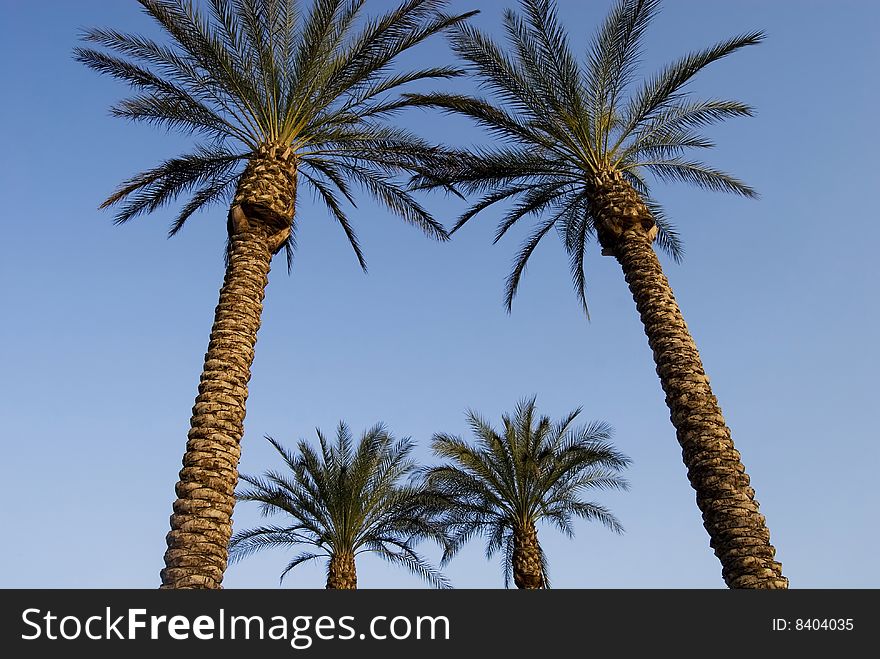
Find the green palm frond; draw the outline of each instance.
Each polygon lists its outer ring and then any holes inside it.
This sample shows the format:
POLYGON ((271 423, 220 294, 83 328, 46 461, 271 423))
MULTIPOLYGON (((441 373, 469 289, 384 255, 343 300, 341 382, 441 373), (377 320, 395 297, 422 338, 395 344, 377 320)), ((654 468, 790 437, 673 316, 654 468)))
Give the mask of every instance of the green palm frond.
POLYGON ((289 450, 272 437, 266 437, 282 459, 284 471, 267 470, 262 476, 241 475, 241 480, 247 485, 236 492, 237 501, 258 502, 263 516, 280 515, 290 521, 285 526, 267 526, 236 532, 230 544, 230 560, 237 561, 263 549, 309 545, 317 550, 297 556, 282 573, 282 577, 302 562, 341 553, 353 555, 368 551, 406 568, 438 587, 448 587, 448 581, 415 551, 414 545, 424 540, 435 542, 448 552, 450 543, 446 528, 440 519, 445 499, 421 485, 405 483, 416 474, 416 466, 410 456, 414 446, 409 438, 394 439, 381 423, 367 429, 356 442, 347 424, 340 423, 333 442, 318 429, 318 448, 303 440, 298 443, 296 452, 289 450))
POLYGON ((215 184, 222 184, 239 164, 244 155, 231 152, 217 146, 201 146, 193 153, 167 160, 157 167, 142 173, 124 182, 111 197, 102 204, 102 208, 124 202, 114 219, 115 224, 121 224, 141 214, 152 212, 164 205, 175 201, 179 196, 199 187, 215 184))
POLYGON ((755 192, 742 181, 690 156, 693 151, 713 148, 703 129, 725 119, 752 115, 752 108, 736 100, 693 99, 686 87, 705 67, 763 39, 761 31, 738 36, 678 59, 641 83, 637 80, 646 32, 661 7, 659 0, 617 0, 590 43, 584 58, 577 57, 551 0, 520 0, 520 12, 503 12, 504 44, 497 43, 485 33, 463 23, 451 30, 452 47, 486 96, 439 93, 407 95, 411 104, 469 118, 495 139, 496 144, 442 155, 430 172, 411 178, 412 189, 457 189, 463 193, 481 195, 453 226, 453 232, 486 209, 501 203, 511 204, 499 222, 496 241, 526 217, 535 225, 516 256, 505 286, 504 303, 509 311, 527 262, 552 227, 556 227, 568 254, 575 292, 588 317, 584 259, 587 245, 598 235, 590 207, 598 174, 615 173, 632 185, 655 215, 657 245, 678 262, 683 254, 680 238, 648 191, 648 180, 685 182, 711 190, 755 197, 755 192))
MULTIPOLYGON (((358 239, 348 219, 334 190, 324 181, 306 172, 300 172, 304 179, 322 199, 328 210, 341 226, 354 251, 359 264, 363 270, 367 271, 366 262, 358 239)), ((347 188, 337 186, 341 193, 346 194, 347 188)), ((317 170, 324 173, 321 169, 317 170)))
POLYGON ((676 157, 639 162, 634 165, 649 170, 662 180, 667 181, 678 181, 692 184, 709 190, 733 193, 752 198, 757 197, 756 191, 738 179, 699 161, 691 161, 676 157))
POLYGON ((689 54, 664 68, 660 73, 648 80, 640 90, 633 95, 624 113, 622 134, 628 136, 630 132, 654 118, 656 114, 680 102, 682 95, 682 88, 708 65, 725 57, 746 46, 759 44, 764 38, 763 32, 758 31, 730 39, 698 52, 689 54))
POLYGON ((505 137, 513 133, 524 141, 540 143, 547 149, 554 148, 554 142, 530 124, 521 122, 519 117, 506 111, 504 107, 496 106, 486 99, 443 93, 431 94, 405 94, 404 96, 412 106, 437 108, 447 113, 467 116, 496 137, 505 137))
POLYGON ((588 57, 589 66, 586 78, 591 110, 592 134, 596 147, 606 148, 611 119, 616 117, 623 92, 634 78, 640 58, 643 37, 651 21, 659 10, 660 0, 621 0, 615 4, 591 44, 588 57))
MULTIPOLYGON (((577 297, 587 318, 590 318, 586 292, 585 255, 588 238, 593 235, 594 230, 589 209, 589 196, 579 191, 563 209, 558 212, 554 218, 554 224, 563 238, 569 258, 569 263, 572 280, 577 297)), ((506 309, 511 310, 515 290, 508 290, 505 297, 506 309)))
POLYGON ((664 211, 660 205, 649 197, 646 197, 646 204, 653 216, 658 229, 658 234, 656 240, 661 249, 671 256, 675 262, 681 262, 684 254, 684 248, 676 228, 668 219, 664 211))
POLYGON ((654 148, 657 144, 676 136, 691 135, 695 142, 694 148, 712 148, 712 143, 692 130, 705 127, 728 118, 743 116, 752 116, 753 111, 751 107, 737 101, 710 100, 706 101, 691 101, 686 100, 674 104, 654 116, 650 121, 642 122, 625 148, 616 150, 618 163, 634 159, 639 154, 654 148))
POLYGON ((300 533, 298 527, 286 527, 268 526, 250 529, 246 532, 237 533, 230 544, 234 547, 234 560, 237 561, 265 548, 289 545, 291 546, 304 543, 308 537, 300 533))
MULTIPOLYGON (((571 519, 575 517, 599 521, 613 530, 621 531, 620 524, 609 511, 597 504, 581 501, 581 494, 586 490, 628 487, 619 474, 631 461, 611 445, 612 428, 603 422, 594 422, 582 427, 573 427, 581 409, 573 411, 555 424, 546 416, 538 416, 535 397, 519 401, 512 415, 503 415, 501 432, 497 431, 475 411, 467 412, 467 421, 474 435, 475 443, 469 443, 457 436, 439 433, 434 435, 432 445, 435 454, 447 462, 421 471, 428 488, 445 501, 444 523, 450 539, 442 562, 448 561, 467 541, 477 536, 485 538, 487 559, 501 551, 511 553, 513 529, 533 525, 545 519, 567 533, 572 532, 571 519)), ((510 568, 506 559, 504 569, 510 568)))
POLYGON ((282 583, 287 574, 295 568, 300 565, 313 560, 317 560, 321 558, 327 557, 327 553, 303 552, 294 557, 285 567, 279 577, 279 583, 282 583))
POLYGON ((370 549, 377 555, 390 563, 404 567, 413 574, 421 578, 436 588, 445 589, 451 588, 450 582, 437 570, 424 559, 413 552, 407 547, 399 551, 395 551, 389 548, 398 544, 390 540, 386 540, 382 543, 371 544, 370 549))
POLYGON ((503 546, 504 555, 503 567, 503 572, 504 585, 507 589, 513 580, 513 565, 514 543, 512 533, 508 533, 500 538, 499 546, 503 546))
POLYGON ((513 299, 518 289, 520 280, 531 256, 544 236, 556 225, 556 217, 552 216, 544 220, 535 228, 527 239, 522 244, 519 251, 514 260, 514 266, 506 280, 504 305, 509 311, 512 307, 513 299))
MULTIPOLYGON (((192 193, 169 231, 176 234, 197 210, 230 199, 244 164, 264 144, 287 144, 294 152, 298 171, 346 235, 362 268, 366 260, 342 203, 353 203, 351 187, 359 187, 391 212, 436 239, 445 240, 448 233, 410 193, 407 183, 411 177, 428 175, 445 151, 410 132, 380 122, 411 103, 404 90, 411 83, 448 79, 464 73, 457 67, 444 65, 397 70, 394 65, 399 56, 433 36, 456 27, 474 13, 444 14, 447 0, 405 0, 399 6, 374 17, 363 16, 364 0, 201 0, 138 0, 145 14, 160 27, 167 40, 162 41, 105 28, 86 29, 73 57, 87 66, 127 84, 133 93, 112 106, 113 115, 191 135, 199 141, 194 151, 130 178, 102 206, 120 206, 115 221, 122 222, 176 201, 181 194, 192 193)), ((293 235, 285 245, 289 264, 296 243, 293 235)))

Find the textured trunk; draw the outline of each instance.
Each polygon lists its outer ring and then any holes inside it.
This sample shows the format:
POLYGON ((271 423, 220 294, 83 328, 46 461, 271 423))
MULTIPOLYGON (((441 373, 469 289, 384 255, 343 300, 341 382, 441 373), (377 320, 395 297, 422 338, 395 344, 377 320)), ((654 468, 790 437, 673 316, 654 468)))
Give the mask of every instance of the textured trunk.
POLYGON ((601 188, 596 214, 604 227, 598 232, 604 253, 614 255, 620 263, 642 320, 682 451, 683 460, 713 549, 722 566, 722 575, 729 588, 788 588, 788 580, 782 575, 781 564, 774 560, 775 550, 770 541, 770 534, 750 483, 702 364, 699 354, 651 244, 656 231, 649 211, 631 187, 616 178, 601 188))
POLYGON ((514 530, 513 541, 512 570, 515 585, 521 589, 540 589, 546 586, 541 557, 541 550, 538 542, 537 533, 535 526, 530 524, 525 528, 518 528, 514 530))
POLYGON ((289 161, 278 157, 276 148, 267 147, 257 154, 244 171, 229 216, 230 238, 226 274, 217 307, 195 405, 171 518, 171 529, 166 538, 165 568, 161 572, 162 588, 220 588, 227 563, 227 547, 232 531, 231 520, 249 380, 271 259, 289 235, 295 191, 295 169, 289 161))
POLYGON ((265 231, 255 231, 232 236, 227 270, 218 305, 195 404, 175 502, 162 577, 162 588, 220 588, 227 561, 227 546, 231 533, 231 523, 243 425, 250 373, 271 257, 265 231))
POLYGON ((357 580, 354 556, 349 553, 339 553, 331 556, 328 566, 327 576, 326 589, 357 589, 357 580))

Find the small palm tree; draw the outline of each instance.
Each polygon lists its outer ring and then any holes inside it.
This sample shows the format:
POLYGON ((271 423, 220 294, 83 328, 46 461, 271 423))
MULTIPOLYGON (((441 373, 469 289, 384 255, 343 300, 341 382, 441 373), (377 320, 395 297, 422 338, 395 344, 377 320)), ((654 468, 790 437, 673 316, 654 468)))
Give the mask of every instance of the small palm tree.
POLYGON ((594 40, 583 64, 573 53, 550 0, 521 0, 524 18, 509 10, 503 15, 508 44, 503 48, 472 26, 457 26, 453 47, 493 99, 440 93, 410 98, 412 102, 467 116, 487 128, 499 144, 459 155, 414 182, 417 187, 456 186, 462 191, 484 195, 456 223, 454 232, 482 210, 502 201, 515 201, 503 217, 494 238, 497 243, 522 218, 535 217, 535 227, 520 249, 507 280, 505 302, 509 312, 526 264, 541 240, 556 228, 568 253, 576 294, 586 313, 584 258, 592 239, 619 262, 645 329, 699 510, 729 588, 787 588, 787 584, 749 479, 707 377, 697 349, 652 245, 654 241, 677 261, 682 253, 678 236, 651 195, 647 175, 753 198, 755 192, 741 181, 687 155, 694 150, 713 147, 700 128, 728 118, 751 115, 751 107, 733 100, 692 100, 684 86, 708 65, 763 39, 761 31, 738 36, 674 62, 631 92, 640 56, 644 33, 659 7, 659 0, 618 0, 594 40))
POLYGON ((363 0, 203 0, 137 0, 170 39, 168 44, 110 29, 89 29, 83 39, 97 46, 76 48, 75 58, 95 70, 128 83, 136 93, 112 107, 113 115, 198 136, 202 140, 191 152, 173 158, 126 181, 102 206, 119 208, 114 221, 120 224, 189 195, 168 233, 174 236, 195 212, 217 201, 231 202, 224 226, 227 234, 226 273, 216 310, 176 493, 162 578, 164 588, 220 588, 226 563, 248 386, 271 260, 283 248, 290 268, 295 242, 297 191, 301 183, 314 192, 347 237, 362 268, 366 263, 342 201, 353 202, 358 187, 392 212, 436 239, 446 240, 446 230, 403 188, 401 174, 411 175, 427 167, 438 150, 409 132, 389 125, 382 120, 409 103, 399 95, 401 86, 414 81, 448 78, 460 73, 448 65, 393 72, 392 63, 402 53, 467 17, 441 14, 445 0, 409 0, 374 20, 362 17, 363 0))
POLYGON ((404 567, 437 587, 449 588, 448 580, 414 550, 413 545, 426 538, 447 547, 444 528, 439 519, 440 499, 418 484, 403 484, 403 480, 414 472, 416 466, 409 456, 414 446, 409 438, 395 440, 380 423, 364 433, 356 447, 346 424, 339 423, 335 445, 331 445, 319 429, 320 455, 305 441, 298 442, 298 456, 289 451, 273 438, 266 437, 282 457, 286 468, 285 472, 267 471, 263 477, 240 476, 250 487, 237 493, 237 500, 259 502, 264 516, 279 514, 287 518, 286 523, 244 530, 235 534, 230 541, 230 561, 235 562, 263 549, 306 545, 315 548, 296 555, 281 572, 281 581, 295 566, 321 558, 328 558, 326 589, 355 589, 357 585, 355 558, 360 553, 371 552, 396 565, 404 567))
POLYGON ((434 453, 453 462, 424 470, 427 485, 445 500, 447 509, 445 519, 451 543, 444 555, 444 563, 468 540, 477 534, 486 537, 486 558, 503 551, 505 587, 512 577, 517 588, 535 589, 549 587, 546 557, 538 541, 537 524, 543 520, 549 521, 570 537, 574 534, 573 517, 598 521, 614 531, 622 532, 621 524, 605 507, 580 499, 582 491, 593 489, 627 489, 627 482, 617 474, 631 462, 608 443, 613 432, 607 424, 597 421, 577 430, 571 426, 580 412, 580 407, 554 425, 548 416, 537 417, 535 398, 518 403, 513 417, 503 415, 503 431, 499 434, 475 412, 468 410, 467 419, 477 441, 473 446, 455 436, 437 433, 433 439, 434 453))

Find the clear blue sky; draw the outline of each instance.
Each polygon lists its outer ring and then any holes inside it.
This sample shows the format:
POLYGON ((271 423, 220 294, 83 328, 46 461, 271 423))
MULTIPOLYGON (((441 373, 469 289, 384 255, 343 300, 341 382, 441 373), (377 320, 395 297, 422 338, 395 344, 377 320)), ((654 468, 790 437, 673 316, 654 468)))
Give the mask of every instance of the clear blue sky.
MULTIPOLYGON (((121 180, 185 148, 185 139, 111 118, 106 110, 125 90, 70 59, 80 26, 109 26, 142 33, 154 30, 132 0, 0 1, 3 238, 0 242, 0 411, 5 479, 0 515, 2 587, 157 587, 173 494, 223 269, 225 209, 219 206, 193 217, 178 238, 166 239, 172 208, 116 228, 97 205, 121 180)), ((672 185, 656 189, 685 240, 685 263, 663 262, 752 480, 786 575, 797 588, 880 587, 877 472, 878 262, 876 254, 877 130, 880 4, 865 1, 669 1, 650 32, 644 63, 649 73, 673 57, 744 31, 764 29, 768 40, 709 68, 692 87, 696 93, 740 99, 758 108, 756 118, 735 120, 711 132, 719 147, 708 158, 756 187, 763 197, 755 202, 672 185)), ((616 445, 633 459, 630 493, 597 493, 627 527, 623 536, 583 522, 572 541, 550 528, 539 529, 555 587, 724 587, 682 463, 647 343, 618 265, 593 246, 587 262, 592 322, 578 311, 561 245, 553 237, 537 251, 510 316, 502 308, 503 281, 523 231, 490 245, 498 212, 486 213, 445 244, 437 244, 365 201, 354 214, 371 271, 363 276, 341 232, 306 195, 300 207, 299 249, 291 277, 279 258, 272 271, 250 388, 241 471, 254 474, 276 464, 265 433, 290 444, 345 419, 358 432, 382 419, 396 435, 411 435, 419 444, 418 458, 429 463, 428 440, 435 431, 465 434, 464 411, 470 405, 495 422, 522 397, 537 393, 539 409, 555 418, 582 404, 584 421, 597 418, 614 425, 616 445)), ((482 545, 474 541, 446 570, 456 587, 502 587, 500 562, 484 560, 482 545)), ((275 588, 286 557, 279 552, 259 555, 228 569, 225 586, 275 588)), ((579 53, 611 4, 608 0, 559 0, 560 13, 579 53)), ((434 139, 463 143, 483 139, 460 121, 415 112, 400 119, 434 139)), ((359 562, 360 587, 423 587, 409 574, 367 557, 359 562)), ((453 9, 482 8, 477 23, 497 34, 503 2, 454 1, 453 9)), ((323 565, 292 572, 284 587, 323 587, 323 565)), ((436 196, 427 200, 438 217, 451 222, 462 205, 436 196)), ((413 54, 414 60, 435 62, 449 58, 441 39, 413 54)), ((257 508, 240 505, 234 515, 236 529, 258 522, 257 508)))

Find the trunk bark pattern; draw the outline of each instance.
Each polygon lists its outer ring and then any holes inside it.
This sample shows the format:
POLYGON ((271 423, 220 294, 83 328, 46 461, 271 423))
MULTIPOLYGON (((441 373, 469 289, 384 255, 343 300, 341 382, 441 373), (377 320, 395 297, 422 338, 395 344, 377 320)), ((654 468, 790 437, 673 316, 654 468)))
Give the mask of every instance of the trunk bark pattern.
POLYGON ((357 589, 357 579, 355 563, 353 554, 347 553, 334 553, 329 560, 327 576, 326 589, 357 589))
POLYGON ((161 572, 162 588, 221 588, 228 557, 227 548, 232 531, 232 516, 248 387, 272 256, 280 249, 289 234, 295 199, 295 169, 289 154, 279 157, 279 147, 264 147, 251 160, 242 174, 229 216, 229 240, 228 261, 191 419, 191 426, 176 491, 170 530, 166 537, 165 567, 161 572))
POLYGON ((729 588, 788 588, 788 580, 782 574, 782 565, 774 560, 775 549, 770 542, 770 533, 741 460, 703 367, 699 353, 650 242, 656 234, 650 213, 635 191, 617 175, 597 193, 596 217, 602 227, 597 231, 604 253, 614 255, 620 263, 644 327, 682 451, 682 455, 712 547, 722 566, 722 576, 729 588))
POLYGON ((290 235, 295 210, 296 190, 296 158, 289 147, 282 144, 268 144, 260 147, 248 163, 242 175, 230 210, 228 227, 230 235, 246 231, 254 225, 262 225, 270 239, 271 254, 277 253, 290 235))
POLYGON ((538 541, 537 532, 535 526, 530 523, 527 527, 514 529, 513 542, 512 569, 515 586, 520 589, 540 589, 546 586, 545 576, 543 570, 541 551, 538 541))

